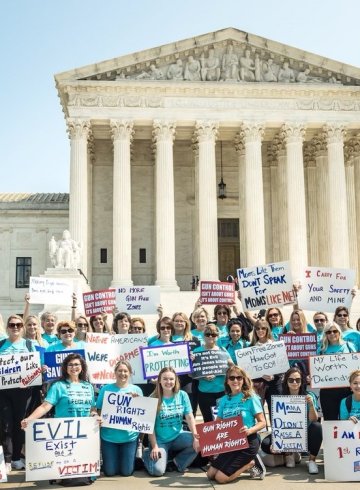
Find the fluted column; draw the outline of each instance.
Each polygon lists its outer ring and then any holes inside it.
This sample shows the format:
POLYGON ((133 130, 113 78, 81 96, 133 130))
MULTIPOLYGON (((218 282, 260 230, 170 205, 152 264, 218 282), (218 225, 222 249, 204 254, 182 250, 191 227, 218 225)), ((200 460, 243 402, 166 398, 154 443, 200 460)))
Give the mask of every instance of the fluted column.
POLYGON ((239 134, 236 137, 234 142, 238 160, 238 167, 239 209, 239 234, 240 262, 240 267, 246 267, 247 262, 246 253, 246 244, 247 236, 246 238, 245 215, 245 147, 243 142, 239 134))
POLYGON ((241 125, 240 135, 244 143, 245 151, 245 220, 246 250, 247 266, 254 266, 266 263, 265 238, 264 209, 263 177, 262 174, 262 163, 261 142, 264 131, 262 125, 255 123, 245 123, 241 125))
POLYGON ((358 263, 358 254, 356 214, 355 186, 354 155, 354 146, 351 141, 345 146, 344 157, 345 155, 345 168, 346 186, 347 202, 348 222, 349 244, 349 263, 351 268, 357 271, 358 263))
POLYGON ((153 129, 153 141, 155 145, 156 156, 155 173, 156 223, 156 284, 167 290, 179 290, 175 277, 175 218, 173 154, 173 143, 175 135, 175 123, 167 121, 154 120, 153 129))
POLYGON ((278 211, 278 217, 279 225, 278 223, 279 243, 279 257, 280 261, 289 260, 289 241, 288 218, 287 186, 286 167, 287 163, 286 156, 286 151, 283 139, 277 138, 277 151, 278 173, 278 185, 276 186, 278 211))
POLYGON ((113 182, 113 278, 111 284, 112 288, 123 285, 132 285, 132 271, 131 244, 132 246, 131 233, 131 170, 130 147, 134 132, 133 129, 133 122, 125 120, 110 120, 110 126, 114 149, 113 182))
MULTIPOLYGON (((356 190, 355 195, 355 202, 356 210, 355 208, 356 218, 356 225, 357 237, 360 237, 360 190, 359 192, 360 186, 360 134, 358 134, 357 137, 352 140, 354 149, 353 150, 354 179, 355 189, 356 190)), ((357 277, 357 284, 360 280, 360 243, 358 246, 357 277)))
POLYGON ((328 168, 327 181, 329 194, 328 205, 328 220, 329 236, 330 258, 330 266, 335 267, 349 267, 349 246, 348 223, 345 170, 344 161, 344 153, 343 149, 345 132, 343 126, 339 124, 327 125, 324 128, 327 140, 328 154, 328 168))
POLYGON ((192 275, 199 275, 200 265, 199 234, 199 196, 198 192, 199 182, 199 149, 197 140, 194 137, 192 140, 192 146, 194 166, 194 203, 193 226, 193 260, 192 275))
POLYGON ((215 143, 218 131, 218 127, 217 123, 210 121, 197 121, 195 133, 198 142, 199 152, 198 172, 199 180, 198 192, 199 198, 199 238, 200 260, 200 280, 218 280, 219 276, 218 269, 218 239, 217 226, 218 222, 217 213, 217 193, 216 170, 215 143))
POLYGON ((87 276, 88 257, 88 161, 87 149, 88 139, 91 133, 91 126, 89 120, 73 119, 68 119, 67 122, 70 141, 70 193, 69 216, 69 229, 72 239, 80 243, 81 247, 81 258, 80 267, 83 273, 87 276))
POLYGON ((308 264, 307 247, 307 231, 306 216, 305 193, 304 176, 303 149, 304 127, 300 124, 284 124, 282 127, 282 134, 285 142, 286 150, 286 168, 287 190, 287 209, 288 225, 289 255, 292 271, 293 279, 298 280, 304 269, 308 264))
POLYGON ((314 149, 312 145, 308 144, 304 148, 305 176, 306 190, 306 211, 308 227, 308 240, 307 244, 308 248, 308 265, 313 266, 319 266, 318 232, 317 215, 316 211, 317 205, 317 194, 318 190, 317 181, 317 171, 314 153, 314 149))

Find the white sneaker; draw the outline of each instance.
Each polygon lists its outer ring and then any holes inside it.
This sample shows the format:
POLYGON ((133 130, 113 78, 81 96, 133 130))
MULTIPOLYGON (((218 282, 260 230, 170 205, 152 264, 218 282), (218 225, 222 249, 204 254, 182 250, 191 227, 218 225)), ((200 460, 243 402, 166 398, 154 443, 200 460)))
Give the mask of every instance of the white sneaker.
POLYGON ((143 444, 141 443, 139 443, 137 447, 136 456, 137 457, 135 458, 142 459, 143 455, 143 444))
POLYGON ((250 479, 258 478, 261 480, 265 479, 266 473, 266 468, 259 454, 257 454, 254 459, 255 463, 253 467, 249 469, 250 479))
POLYGON ((25 466, 23 461, 22 460, 18 460, 16 461, 11 461, 11 467, 16 470, 21 470, 25 469, 25 466))
POLYGON ((309 474, 318 474, 319 472, 318 466, 317 465, 315 461, 312 460, 308 462, 308 470, 309 474))
POLYGON ((288 468, 294 468, 295 466, 295 460, 293 452, 285 455, 285 466, 288 468))
POLYGON ((10 474, 12 469, 11 463, 5 463, 6 473, 6 474, 10 474))

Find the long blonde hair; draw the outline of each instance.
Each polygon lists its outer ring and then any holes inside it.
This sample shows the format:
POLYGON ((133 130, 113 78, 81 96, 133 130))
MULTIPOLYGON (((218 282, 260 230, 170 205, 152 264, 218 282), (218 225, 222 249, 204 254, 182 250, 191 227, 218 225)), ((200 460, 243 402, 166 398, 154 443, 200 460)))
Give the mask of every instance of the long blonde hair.
POLYGON ((179 379, 175 371, 172 367, 163 367, 159 373, 156 383, 156 384, 154 392, 150 396, 158 399, 157 413, 158 412, 160 411, 163 399, 163 388, 161 384, 161 378, 164 373, 169 372, 174 374, 175 376, 175 385, 173 389, 173 393, 176 394, 180 391, 180 384, 179 379))
POLYGON ((343 340, 341 327, 335 322, 331 322, 326 324, 323 331, 323 335, 322 340, 321 349, 320 353, 322 354, 325 352, 329 345, 328 337, 325 333, 329 330, 333 327, 339 332, 339 345, 343 344, 346 342, 343 340))
POLYGON ((41 328, 39 318, 34 315, 30 315, 25 319, 24 324, 24 330, 25 328, 24 338, 29 338, 27 334, 27 324, 29 320, 33 320, 36 322, 37 326, 36 330, 35 339, 41 347, 45 347, 46 344, 45 344, 44 340, 41 335, 41 328))
POLYGON ((228 383, 229 377, 232 373, 242 376, 243 380, 243 385, 242 383, 241 391, 243 395, 243 399, 245 400, 249 398, 255 394, 252 381, 246 371, 240 367, 235 365, 232 365, 227 369, 225 379, 224 385, 225 389, 225 393, 230 396, 232 396, 232 392, 230 387, 228 383))

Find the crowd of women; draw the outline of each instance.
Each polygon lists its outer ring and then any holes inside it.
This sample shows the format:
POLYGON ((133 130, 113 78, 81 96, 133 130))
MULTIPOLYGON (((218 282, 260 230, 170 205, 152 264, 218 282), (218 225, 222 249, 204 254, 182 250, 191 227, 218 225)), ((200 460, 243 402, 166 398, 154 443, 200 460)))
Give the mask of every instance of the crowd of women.
MULTIPOLYGON (((137 432, 105 427, 100 428, 102 463, 103 473, 107 476, 132 474, 140 456, 143 465, 150 475, 160 476, 170 469, 183 473, 195 461, 206 468, 208 478, 223 483, 232 481, 247 471, 251 478, 264 478, 266 471, 263 461, 270 466, 282 464, 292 469, 301 458, 301 454, 295 453, 280 454, 272 448, 270 435, 262 438, 258 435, 267 425, 264 408, 266 404, 271 419, 271 395, 304 395, 308 406, 309 474, 319 473, 316 461, 322 442, 322 428, 316 398, 309 388, 309 373, 305 360, 291 361, 287 372, 251 380, 249 376, 236 362, 236 351, 251 346, 259 346, 276 341, 283 332, 292 335, 309 332, 316 333, 318 355, 360 352, 360 319, 355 329, 350 326, 348 308, 338 307, 332 319, 322 312, 314 313, 312 323, 308 323, 303 311, 294 308, 286 324, 281 309, 271 308, 254 316, 250 312, 240 313, 236 306, 218 305, 214 308, 214 317, 210 318, 207 309, 197 302, 190 318, 183 312, 177 312, 171 316, 164 316, 160 306, 156 334, 148 337, 149 346, 165 346, 180 341, 189 343, 192 359, 197 353, 209 350, 220 350, 226 353, 228 368, 225 374, 192 379, 191 374, 177 375, 171 367, 164 367, 156 377, 141 385, 131 384, 132 366, 126 361, 119 361, 115 367, 115 382, 104 385, 96 392, 89 382, 86 362, 79 354, 71 353, 64 359, 59 380, 41 387, 0 389, 0 431, 7 471, 24 469, 25 465, 23 452, 24 434, 30 421, 50 414, 55 417, 96 417, 100 424, 102 405, 106 392, 126 393, 135 396, 150 396, 158 399, 154 433, 147 437, 137 432), (199 408, 204 422, 242 415, 244 426, 242 430, 248 441, 248 448, 212 456, 208 461, 199 457, 199 438, 195 421, 199 408)), ((125 335, 146 333, 145 321, 139 317, 131 317, 126 313, 114 313, 111 323, 105 314, 94 315, 88 320, 85 316, 76 314, 76 297, 74 301, 72 320, 60 321, 49 311, 39 318, 29 313, 29 300, 27 296, 24 317, 10 315, 0 338, 0 354, 9 354, 40 351, 44 372, 43 351, 65 351, 69 349, 86 349, 86 334, 92 332, 125 335)), ((320 401, 324 420, 352 419, 356 423, 360 418, 360 370, 349 374, 349 387, 320 389, 320 401)))

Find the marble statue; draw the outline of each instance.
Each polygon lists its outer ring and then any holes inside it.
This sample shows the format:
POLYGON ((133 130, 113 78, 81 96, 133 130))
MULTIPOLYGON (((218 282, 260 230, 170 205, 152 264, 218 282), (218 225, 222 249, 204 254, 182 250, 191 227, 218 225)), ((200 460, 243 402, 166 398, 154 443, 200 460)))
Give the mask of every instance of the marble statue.
POLYGON ((233 51, 233 45, 228 45, 226 52, 223 56, 222 61, 222 75, 221 77, 223 81, 230 80, 234 80, 239 81, 239 63, 237 55, 233 51))
POLYGON ((193 56, 189 56, 185 66, 184 77, 185 80, 192 81, 200 81, 201 79, 201 65, 199 61, 195 59, 194 58, 193 56))
POLYGON ((215 50, 210 48, 208 58, 205 58, 204 53, 202 53, 201 60, 201 77, 203 81, 220 81, 220 63, 219 58, 215 56, 215 50))
POLYGON ((240 79, 243 81, 255 81, 255 66, 254 62, 250 57, 250 50, 246 49, 248 50, 245 50, 245 56, 241 57, 240 60, 240 79))
POLYGON ((161 69, 157 68, 154 64, 150 64, 150 71, 148 72, 143 71, 143 72, 133 78, 137 79, 146 79, 157 80, 161 80, 165 79, 164 74, 161 69))
POLYGON ((167 72, 167 79, 172 80, 182 80, 184 79, 183 72, 183 64, 181 59, 177 59, 176 63, 170 65, 167 72))
POLYGON ((296 81, 302 83, 310 83, 308 82, 321 83, 322 81, 322 79, 317 77, 310 76, 310 68, 307 68, 303 71, 298 73, 298 74, 296 77, 296 81))
POLYGON ((256 53, 255 56, 254 67, 255 77, 255 81, 259 82, 262 79, 261 68, 260 58, 258 53, 256 53))
POLYGON ((294 72, 289 66, 289 62, 285 61, 282 68, 280 68, 278 75, 278 82, 285 83, 295 82, 295 77, 294 72))
POLYGON ((80 245, 76 241, 72 239, 68 230, 65 230, 63 233, 62 240, 56 241, 53 235, 49 243, 49 253, 52 265, 56 268, 73 269, 78 269, 80 265, 81 251, 80 245))
POLYGON ((277 82, 277 75, 276 75, 278 67, 273 63, 273 59, 271 58, 270 57, 268 61, 264 61, 262 67, 262 72, 263 80, 266 82, 277 82))

